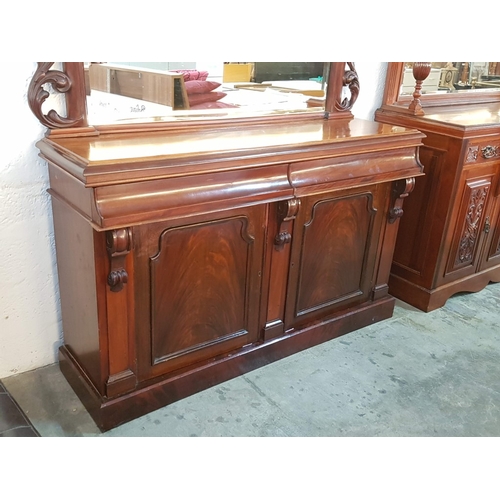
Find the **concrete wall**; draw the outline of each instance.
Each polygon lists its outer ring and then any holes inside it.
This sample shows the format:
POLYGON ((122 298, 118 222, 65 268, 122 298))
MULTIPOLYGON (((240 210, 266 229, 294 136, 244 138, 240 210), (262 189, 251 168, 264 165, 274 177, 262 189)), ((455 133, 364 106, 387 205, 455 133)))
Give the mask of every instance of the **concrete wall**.
MULTIPOLYGON (((9 91, 2 99, 2 146, 0 150, 0 379, 56 362, 58 348, 62 341, 62 330, 50 198, 46 191, 48 187, 47 164, 39 158, 35 144, 45 134, 45 128, 41 126, 29 108, 27 101, 27 89, 37 63, 9 63, 8 75, 3 79, 9 91)), ((381 102, 387 64, 359 62, 356 66, 360 81, 360 96, 353 110, 356 117, 371 119, 381 102)), ((56 110, 63 109, 63 99, 50 102, 56 110)))

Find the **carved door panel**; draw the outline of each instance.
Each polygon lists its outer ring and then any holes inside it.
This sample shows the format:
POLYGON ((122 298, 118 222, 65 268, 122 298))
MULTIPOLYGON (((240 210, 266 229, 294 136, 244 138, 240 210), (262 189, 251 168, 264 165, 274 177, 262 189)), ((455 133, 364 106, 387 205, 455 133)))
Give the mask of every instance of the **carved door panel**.
POLYGON ((286 309, 286 328, 291 328, 346 308, 363 302, 369 299, 372 291, 377 250, 384 210, 387 192, 382 186, 375 186, 370 190, 352 190, 349 194, 341 196, 332 194, 303 198, 295 223, 292 241, 291 260, 286 309))
POLYGON ((138 370, 141 379, 153 377, 222 355, 227 352, 258 341, 259 335, 259 303, 264 245, 266 206, 258 206, 222 214, 211 220, 201 218, 150 225, 135 229, 136 257, 135 269, 136 279, 136 324, 138 344, 138 370))
POLYGON ((475 273, 478 268, 481 255, 481 250, 487 230, 487 223, 490 217, 490 200, 492 196, 492 187, 494 176, 494 172, 475 169, 466 173, 460 200, 451 244, 448 256, 444 278, 437 284, 458 279, 464 276, 475 273))
MULTIPOLYGON (((492 199, 491 208, 486 215, 483 230, 484 231, 486 240, 484 244, 485 248, 483 256, 481 260, 479 270, 483 270, 500 264, 500 175, 497 175, 492 186, 492 199)), ((500 170, 500 166, 497 166, 497 170, 500 170)))

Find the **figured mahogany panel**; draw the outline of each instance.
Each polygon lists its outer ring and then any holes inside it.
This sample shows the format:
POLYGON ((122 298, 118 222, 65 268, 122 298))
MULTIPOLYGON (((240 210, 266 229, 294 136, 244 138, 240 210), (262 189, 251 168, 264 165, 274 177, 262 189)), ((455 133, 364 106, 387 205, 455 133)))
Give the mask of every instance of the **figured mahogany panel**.
POLYGON ((169 357, 233 337, 248 334, 245 310, 247 291, 249 254, 253 239, 248 233, 247 220, 240 218, 166 230, 160 237, 160 252, 151 259, 152 295, 152 337, 154 362, 158 363, 169 357))
POLYGON ((372 276, 367 270, 367 262, 372 261, 377 241, 372 241, 375 217, 377 212, 374 206, 373 192, 359 191, 347 196, 312 197, 302 201, 294 232, 294 239, 292 251, 292 267, 287 308, 287 320, 289 326, 296 319, 327 310, 332 312, 341 307, 368 298, 372 276))
MULTIPOLYGON (((148 268, 148 274, 141 274, 135 279, 144 280, 143 287, 149 286, 148 296, 140 295, 141 306, 150 310, 149 343, 143 344, 142 369, 153 374, 169 371, 212 357, 257 341, 259 336, 259 302, 264 240, 263 227, 264 206, 246 209, 247 213, 165 228, 159 233, 155 230, 148 235, 148 245, 155 252, 143 257, 139 267, 148 268), (151 371, 144 364, 150 365, 151 371)), ((139 329, 144 330, 144 314, 139 329)))

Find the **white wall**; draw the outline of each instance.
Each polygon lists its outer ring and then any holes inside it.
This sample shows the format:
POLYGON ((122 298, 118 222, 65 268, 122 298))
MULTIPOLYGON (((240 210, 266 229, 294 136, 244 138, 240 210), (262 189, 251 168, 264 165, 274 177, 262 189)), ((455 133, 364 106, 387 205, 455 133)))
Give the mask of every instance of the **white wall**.
MULTIPOLYGON (((50 198, 46 191, 48 187, 47 164, 39 158, 35 144, 45 134, 45 128, 41 126, 29 108, 27 101, 27 89, 37 63, 9 63, 8 72, 3 79, 9 91, 2 99, 2 146, 0 150, 0 379, 56 362, 58 348, 62 341, 62 332, 50 198)), ((371 119, 381 102, 387 63, 356 63, 360 81, 360 96, 353 109, 354 115, 359 118, 371 119)))
POLYGON ((9 92, 4 94, 2 101, 0 164, 0 379, 5 377, 52 363, 56 360, 55 354, 62 338, 55 262, 50 200, 47 193, 48 179, 46 164, 37 156, 36 141, 43 137, 45 131, 27 105, 27 88, 37 64, 29 63, 9 63, 8 72, 3 81, 8 83, 9 92))
POLYGON ((358 99, 355 104, 352 111, 356 118, 368 119, 373 120, 375 111, 381 106, 384 89, 387 67, 387 63, 373 62, 356 62, 355 64, 359 79, 360 85, 360 93, 358 99))

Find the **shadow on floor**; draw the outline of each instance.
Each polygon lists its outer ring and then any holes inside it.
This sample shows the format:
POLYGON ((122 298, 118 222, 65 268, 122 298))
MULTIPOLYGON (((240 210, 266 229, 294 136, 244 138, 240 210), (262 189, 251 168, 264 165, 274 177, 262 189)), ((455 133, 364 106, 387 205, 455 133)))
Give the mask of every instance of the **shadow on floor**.
POLYGON ((0 381, 0 437, 39 437, 38 433, 17 403, 0 381))

